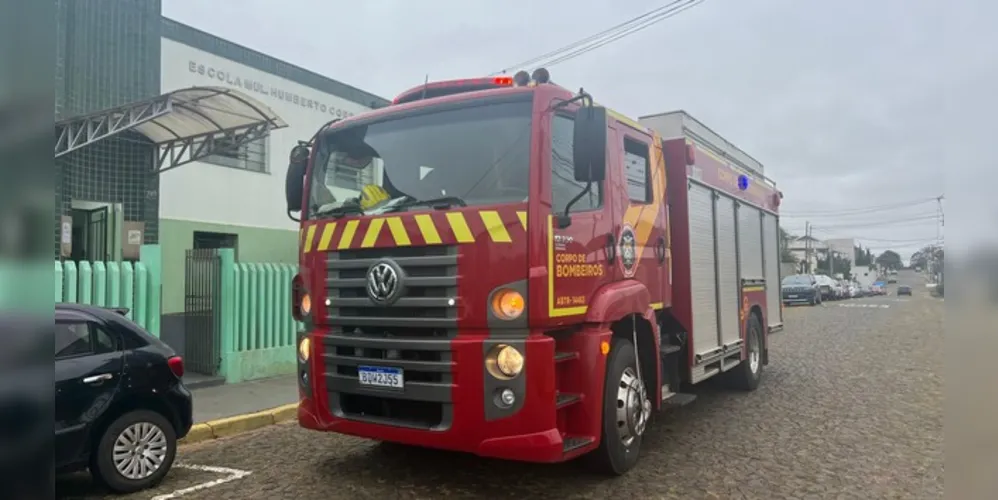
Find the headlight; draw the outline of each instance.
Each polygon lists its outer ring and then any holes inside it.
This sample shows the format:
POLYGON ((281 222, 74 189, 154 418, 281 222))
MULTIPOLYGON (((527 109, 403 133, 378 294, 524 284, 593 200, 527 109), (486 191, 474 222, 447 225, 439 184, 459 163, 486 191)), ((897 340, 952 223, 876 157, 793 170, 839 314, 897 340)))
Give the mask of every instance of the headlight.
POLYGON ((303 362, 307 362, 310 357, 310 337, 303 337, 300 341, 298 347, 298 353, 299 359, 303 362))
POLYGON ((492 349, 486 359, 486 365, 489 372, 498 379, 510 379, 516 377, 522 372, 524 365, 524 356, 515 348, 508 345, 500 344, 492 349))
POLYGON ((493 296, 491 305, 493 313, 496 317, 506 320, 513 320, 519 317, 523 312, 525 304, 522 295, 517 291, 510 289, 499 289, 493 296))

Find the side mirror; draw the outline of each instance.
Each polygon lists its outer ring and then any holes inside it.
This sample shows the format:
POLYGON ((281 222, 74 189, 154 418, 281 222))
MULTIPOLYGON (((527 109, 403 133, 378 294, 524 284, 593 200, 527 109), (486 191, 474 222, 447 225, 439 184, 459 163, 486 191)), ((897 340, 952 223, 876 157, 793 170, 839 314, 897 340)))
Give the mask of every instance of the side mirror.
POLYGON ((292 150, 290 156, 288 169, 286 175, 286 196, 287 210, 290 212, 297 212, 301 211, 302 201, 304 190, 305 173, 310 153, 310 149, 304 145, 297 145, 292 150))
POLYGON ((577 112, 575 121, 573 143, 574 177, 578 182, 600 182, 604 180, 606 175, 607 129, 607 109, 600 106, 581 107, 577 112))

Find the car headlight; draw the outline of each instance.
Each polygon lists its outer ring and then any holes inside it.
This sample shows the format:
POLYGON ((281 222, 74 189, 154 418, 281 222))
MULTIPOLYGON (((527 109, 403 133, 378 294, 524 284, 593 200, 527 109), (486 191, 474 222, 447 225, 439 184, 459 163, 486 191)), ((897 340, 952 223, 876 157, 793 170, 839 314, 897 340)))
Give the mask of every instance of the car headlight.
POLYGON ((514 347, 505 344, 501 344, 496 346, 491 350, 486 358, 486 369, 495 377, 501 379, 511 379, 519 375, 522 371, 524 367, 524 356, 514 347))

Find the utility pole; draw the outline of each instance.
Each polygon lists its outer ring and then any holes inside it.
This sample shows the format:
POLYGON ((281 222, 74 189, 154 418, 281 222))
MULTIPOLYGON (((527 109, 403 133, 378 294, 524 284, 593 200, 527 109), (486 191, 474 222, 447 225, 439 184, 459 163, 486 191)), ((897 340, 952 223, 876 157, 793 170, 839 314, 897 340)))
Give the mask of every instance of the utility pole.
POLYGON ((811 274, 811 264, 810 260, 811 242, 810 236, 811 232, 811 226, 809 221, 805 221, 805 264, 804 268, 805 274, 811 274))

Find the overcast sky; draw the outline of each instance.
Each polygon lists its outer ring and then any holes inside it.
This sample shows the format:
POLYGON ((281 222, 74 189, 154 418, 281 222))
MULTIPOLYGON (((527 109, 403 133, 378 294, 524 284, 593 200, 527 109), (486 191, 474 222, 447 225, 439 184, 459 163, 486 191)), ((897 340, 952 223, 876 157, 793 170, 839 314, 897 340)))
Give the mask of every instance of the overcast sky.
MULTIPOLYGON (((813 222, 816 237, 856 237, 879 251, 892 247, 905 255, 936 237, 936 221, 911 219, 936 213, 935 201, 843 217, 833 212, 901 204, 951 194, 945 204, 948 247, 958 235, 998 234, 998 204, 988 181, 998 169, 992 144, 998 107, 998 32, 992 23, 998 18, 998 2, 971 0, 944 2, 924 0, 705 0, 702 4, 633 35, 550 68, 554 80, 570 88, 584 87, 601 102, 633 117, 683 108, 759 160, 784 192, 783 226, 802 234, 805 220, 813 222)), ((669 2, 662 0, 597 1, 539 0, 472 1, 444 0, 375 0, 357 1, 309 0, 163 0, 163 15, 387 98, 424 81, 485 75, 576 41, 669 2)))

